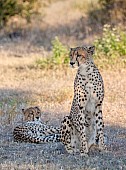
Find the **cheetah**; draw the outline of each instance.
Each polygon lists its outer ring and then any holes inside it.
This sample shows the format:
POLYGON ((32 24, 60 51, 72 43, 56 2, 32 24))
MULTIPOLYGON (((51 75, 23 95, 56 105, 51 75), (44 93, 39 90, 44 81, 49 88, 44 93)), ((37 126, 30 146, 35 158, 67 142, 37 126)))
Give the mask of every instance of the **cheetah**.
POLYGON ((104 97, 104 85, 102 77, 98 69, 95 65, 92 57, 96 48, 93 46, 82 46, 84 47, 80 47, 72 48, 70 50, 70 64, 72 68, 78 67, 76 68, 78 68, 76 76, 74 82, 74 96, 71 108, 70 115, 63 120, 61 124, 61 140, 65 147, 68 153, 72 153, 77 151, 77 146, 79 146, 79 152, 80 150, 82 156, 87 156, 88 153, 91 146, 94 145, 98 144, 99 149, 101 150, 105 150, 107 149, 104 142, 105 137, 103 132, 104 124, 102 114, 102 105, 104 97), (88 123, 86 126, 86 120, 88 123), (88 121, 86 119, 88 116, 88 121))
POLYGON ((22 141, 35 143, 39 143, 38 141, 39 137, 43 143, 53 139, 55 142, 59 142, 58 135, 56 139, 55 140, 55 136, 53 137, 49 137, 52 139, 45 138, 45 136, 47 136, 51 134, 60 134, 60 128, 56 127, 50 126, 46 124, 41 121, 41 109, 40 111, 39 107, 35 106, 36 107, 30 107, 26 109, 22 109, 22 111, 24 116, 24 120, 23 124, 20 125, 15 127, 13 132, 14 140, 15 141, 22 141))
MULTIPOLYGON (((102 114, 102 105, 104 97, 104 85, 102 77, 98 69, 95 65, 92 57, 96 48, 93 46, 82 46, 84 47, 80 47, 72 48, 70 50, 70 64, 72 68, 78 67, 76 68, 78 68, 76 76, 74 82, 74 96, 71 108, 70 115, 72 124, 72 128, 74 132, 74 136, 78 136, 78 137, 80 144, 80 149, 81 155, 87 155, 88 153, 89 147, 96 142, 97 137, 99 141, 98 145, 100 150, 106 150, 106 147, 104 143, 104 136, 103 132, 104 124, 102 114), (86 133, 87 129, 85 125, 85 115, 89 115, 91 119, 91 125, 88 127, 91 127, 91 133, 89 138, 87 142, 87 135, 86 133)), ((70 139, 68 137, 65 143, 67 150, 72 150, 75 148, 72 148, 70 139)), ((63 129, 61 133, 62 134, 61 136, 68 134, 68 130, 66 130, 63 124, 63 129)))
MULTIPOLYGON (((64 118, 61 124, 63 125, 60 127, 56 127, 50 126, 42 122, 40 116, 41 118, 41 109, 40 111, 39 107, 36 106, 34 107, 30 107, 26 109, 22 109, 23 114, 24 116, 24 120, 23 124, 16 127, 15 127, 13 132, 14 140, 15 141, 35 143, 39 143, 56 142, 61 142, 65 144, 66 140, 69 136, 69 132, 71 132, 71 127, 72 127, 70 115, 65 117, 64 118), (67 131, 67 133, 65 136, 63 135, 64 127, 66 127, 67 131), (61 136, 62 133, 62 138, 61 136)), ((88 115, 87 115, 85 119, 85 126, 89 126, 89 121, 90 119, 88 115)), ((71 143, 74 148, 74 142, 72 142, 73 140, 70 141, 73 143, 71 143)), ((75 138, 73 135, 72 139, 75 138)))
POLYGON ((24 120, 25 122, 32 121, 40 121, 41 119, 40 120, 41 115, 41 111, 39 107, 37 106, 33 107, 30 107, 26 109, 22 109, 23 117, 24 115, 24 120))
MULTIPOLYGON (((70 48, 70 64, 72 68, 78 67, 76 76, 74 82, 74 96, 69 116, 66 116, 61 123, 61 127, 58 129, 57 133, 45 133, 44 130, 47 132, 48 127, 47 126, 43 128, 43 125, 39 124, 37 125, 29 122, 24 126, 24 130, 21 131, 21 135, 31 142, 40 143, 52 141, 51 142, 59 141, 63 143, 68 153, 72 153, 77 151, 77 146, 82 155, 87 155, 90 147, 94 144, 98 143, 99 149, 102 150, 106 150, 106 147, 104 143, 104 135, 103 131, 104 125, 102 114, 102 105, 104 97, 104 85, 101 74, 98 69, 95 65, 92 57, 94 53, 95 47, 93 46, 84 46, 82 47, 70 48)), ((18 134, 18 129, 17 132, 18 134)))

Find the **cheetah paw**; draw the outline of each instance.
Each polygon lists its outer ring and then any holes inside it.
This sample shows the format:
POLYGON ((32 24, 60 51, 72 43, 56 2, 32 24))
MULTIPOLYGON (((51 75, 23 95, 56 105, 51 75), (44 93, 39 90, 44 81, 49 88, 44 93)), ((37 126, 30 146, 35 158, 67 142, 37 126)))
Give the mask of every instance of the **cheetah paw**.
POLYGON ((86 152, 82 150, 80 150, 80 155, 83 157, 88 157, 88 152, 86 152))
POLYGON ((104 151, 107 152, 108 150, 106 145, 101 146, 99 147, 100 151, 104 151))
POLYGON ((67 153, 72 154, 75 152, 71 149, 66 149, 67 153))
POLYGON ((86 153, 81 153, 80 155, 83 157, 88 157, 88 154, 86 153))

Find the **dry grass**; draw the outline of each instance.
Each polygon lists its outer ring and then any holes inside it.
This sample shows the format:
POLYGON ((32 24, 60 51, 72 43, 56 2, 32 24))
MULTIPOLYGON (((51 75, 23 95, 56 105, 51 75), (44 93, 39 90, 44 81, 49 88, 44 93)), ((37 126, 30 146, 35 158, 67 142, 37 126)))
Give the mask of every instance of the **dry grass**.
POLYGON ((122 69, 114 71, 110 70, 101 70, 105 85, 105 98, 103 108, 103 113, 105 124, 106 133, 109 137, 109 142, 108 146, 110 150, 109 154, 103 156, 97 154, 94 156, 90 156, 87 161, 86 157, 83 161, 78 155, 74 156, 66 155, 64 159, 64 153, 56 154, 58 153, 53 151, 57 149, 58 145, 42 145, 20 144, 13 143, 12 134, 12 130, 14 126, 18 123, 22 121, 21 109, 24 108, 35 105, 39 106, 42 110, 42 119, 50 124, 54 124, 58 125, 61 121, 64 116, 69 114, 73 95, 73 83, 76 72, 77 71, 70 68, 57 70, 44 70, 32 68, 28 67, 34 63, 34 57, 29 60, 29 57, 19 58, 13 58, 16 62, 12 62, 12 57, 6 57, 3 63, 3 57, 0 57, 0 108, 1 138, 1 142, 2 150, 0 150, 2 159, 0 167, 2 170, 11 169, 9 170, 15 169, 24 170, 28 168, 32 170, 35 169, 54 169, 58 170, 63 168, 66 170, 77 167, 81 170, 81 167, 85 167, 90 170, 95 165, 96 168, 100 159, 100 167, 106 166, 106 168, 111 167, 112 162, 104 163, 104 158, 107 162, 112 159, 115 163, 114 167, 118 166, 116 160, 120 160, 123 162, 118 165, 126 168, 124 160, 125 152, 125 143, 126 115, 125 117, 126 109, 126 85, 126 70, 122 70, 122 69), (79 164, 74 165, 75 159, 79 164), (56 163, 55 160, 59 160, 59 163, 56 163), (5 151, 8 147, 9 152, 5 151), (23 164, 24 160, 28 163, 23 164), (91 162, 95 160, 95 164, 91 162), (39 156, 36 157, 37 153, 39 156))
POLYGON ((36 57, 29 57, 19 58, 9 57, 5 56, 3 61, 3 57, 0 57, 0 82, 1 80, 0 89, 1 97, 0 105, 2 109, 1 112, 10 113, 13 118, 13 114, 16 115, 15 113, 20 113, 21 108, 24 107, 32 105, 39 105, 42 109, 42 110, 46 112, 50 110, 55 108, 56 110, 56 105, 55 105, 57 102, 57 105, 62 105, 63 103, 67 103, 72 98, 73 88, 73 84, 74 83, 70 84, 70 81, 73 77, 73 75, 71 79, 71 73, 69 69, 61 70, 42 70, 29 67, 35 64, 36 57))
MULTIPOLYGON (((42 110, 42 119, 50 124, 54 124, 59 125, 64 115, 69 115, 73 94, 73 83, 76 71, 72 70, 69 68, 66 70, 41 70, 29 67, 35 62, 33 58, 14 58, 7 57, 4 61, 0 62, 0 83, 0 121, 2 129, 1 134, 1 144, 2 152, 0 151, 1 155, 0 166, 1 170, 16 170, 14 169, 23 170, 29 169, 32 170, 39 170, 43 169, 47 170, 58 170, 62 169, 66 170, 75 169, 84 169, 85 167, 90 170, 94 168, 98 169, 100 165, 103 169, 105 164, 105 169, 110 169, 114 161, 114 168, 121 167, 124 169, 126 168, 126 163, 124 162, 126 144, 121 143, 121 141, 125 141, 126 117, 125 115, 126 111, 126 75, 126 70, 118 70, 114 71, 110 70, 105 71, 101 71, 105 84, 105 98, 103 108, 103 113, 105 124, 106 132, 110 139, 115 139, 111 143, 112 152, 110 152, 110 155, 102 156, 97 153, 92 158, 92 156, 87 159, 83 158, 83 159, 78 156, 69 156, 65 154, 52 154, 51 148, 58 149, 52 145, 54 144, 49 145, 53 147, 40 146, 36 145, 34 150, 30 149, 32 145, 28 146, 25 144, 18 144, 18 147, 13 141, 12 137, 8 137, 12 132, 13 127, 17 125, 22 119, 21 109, 31 106, 38 105, 42 110), (9 124, 10 129, 7 129, 9 124), (13 58, 15 61, 11 62, 13 58), (114 128, 116 131, 112 132, 114 128), (26 149, 23 152, 22 149, 26 149), (42 160, 45 160, 44 164, 42 160), (23 164, 25 160, 26 164, 23 164), (111 136, 109 133, 110 130, 111 136), (93 160, 95 160, 93 164, 93 160), (58 161, 59 163, 55 163, 58 161), (108 161, 113 160, 110 162, 108 161)), ((4 60, 1 57, 0 60, 4 60)))
MULTIPOLYGON (((69 68, 58 70, 59 69, 53 70, 45 70, 30 68, 30 66, 34 65, 36 57, 26 57, 22 58, 6 57, 0 57, 0 78, 1 100, 0 105, 3 110, 0 112, 4 111, 4 107, 6 108, 7 106, 11 108, 9 112, 15 112, 19 111, 18 106, 23 107, 34 105, 39 105, 45 113, 46 111, 53 112, 57 112, 57 108, 61 105, 62 109, 59 108, 58 111, 61 110, 66 113, 69 113, 73 95, 73 83, 76 71, 69 68)), ((126 87, 125 89, 126 80, 125 76, 126 72, 125 70, 119 70, 115 71, 109 70, 103 70, 102 73, 104 79, 105 85, 105 90, 104 113, 105 121, 111 123, 118 124, 119 120, 124 127, 126 119, 125 117, 126 107, 125 103, 126 99, 126 87)))

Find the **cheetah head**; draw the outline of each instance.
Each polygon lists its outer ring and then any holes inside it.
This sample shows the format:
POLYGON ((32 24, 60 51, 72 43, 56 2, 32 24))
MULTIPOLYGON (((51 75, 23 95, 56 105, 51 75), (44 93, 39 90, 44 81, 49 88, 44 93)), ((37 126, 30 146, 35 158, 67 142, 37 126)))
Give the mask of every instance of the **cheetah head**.
POLYGON ((41 113, 41 109, 40 111, 39 107, 35 106, 36 107, 30 107, 26 109, 22 109, 22 111, 24 115, 24 120, 27 121, 40 121, 41 113))
POLYGON ((94 53, 95 47, 93 46, 84 46, 80 47, 72 48, 70 50, 70 64, 73 68, 81 66, 82 64, 86 64, 88 61, 92 60, 92 56, 94 53))

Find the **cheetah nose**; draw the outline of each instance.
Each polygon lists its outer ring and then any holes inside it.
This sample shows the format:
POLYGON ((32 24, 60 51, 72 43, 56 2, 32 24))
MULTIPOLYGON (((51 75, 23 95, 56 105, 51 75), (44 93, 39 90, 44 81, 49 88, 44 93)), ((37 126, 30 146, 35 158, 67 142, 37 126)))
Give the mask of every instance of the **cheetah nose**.
POLYGON ((36 117, 37 121, 39 118, 40 117, 36 117))
POLYGON ((70 64, 71 65, 73 66, 75 63, 76 62, 71 61, 70 64))

